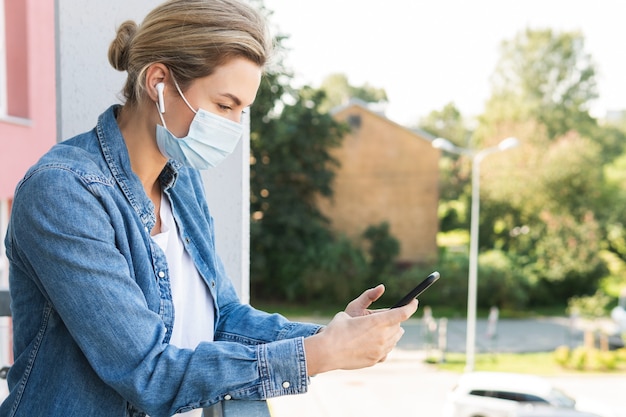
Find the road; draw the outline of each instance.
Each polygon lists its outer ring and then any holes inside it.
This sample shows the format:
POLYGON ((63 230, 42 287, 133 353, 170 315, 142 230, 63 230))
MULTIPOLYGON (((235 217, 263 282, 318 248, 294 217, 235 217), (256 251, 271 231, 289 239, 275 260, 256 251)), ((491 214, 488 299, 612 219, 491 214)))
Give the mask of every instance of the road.
MULTIPOLYGON (((284 397, 269 400, 272 417, 392 417, 402 416, 441 417, 442 407, 447 394, 454 387, 459 375, 453 372, 439 371, 434 366, 425 364, 423 352, 396 349, 385 362, 370 368, 354 371, 334 371, 314 377, 308 393, 303 395, 284 397)), ((556 386, 578 400, 590 399, 620 412, 619 417, 626 417, 626 377, 622 375, 596 374, 585 375, 546 377, 556 386)))
MULTIPOLYGON (((334 371, 314 377, 308 394, 277 398, 270 401, 272 417, 371 417, 402 416, 441 417, 442 407, 447 394, 455 385, 460 374, 441 370, 425 363, 426 347, 436 339, 426 332, 424 323, 420 320, 411 320, 404 325, 405 335, 387 361, 370 368, 354 371, 334 371)), ((477 351, 520 352, 551 351, 561 345, 576 346, 582 344, 583 336, 581 330, 566 319, 552 318, 533 320, 499 320, 495 338, 487 338, 487 321, 479 320, 477 324, 477 351)), ((620 413, 618 417, 626 417, 626 377, 622 374, 567 374, 547 377, 556 386, 575 398, 600 402, 620 413)), ((447 351, 463 352, 465 348, 465 320, 448 320, 447 351)))
MULTIPOLYGON (((538 319, 500 319, 495 326, 495 337, 488 337, 488 320, 477 320, 476 329, 476 345, 477 352, 485 352, 489 351, 521 353, 553 351, 557 346, 566 345, 571 347, 582 345, 584 335, 579 325, 574 324, 565 318, 542 318, 538 319)), ((423 321, 415 319, 406 322, 403 326, 405 334, 398 345, 399 348, 410 350, 415 349, 424 349, 430 343, 437 343, 438 336, 427 333, 427 327, 423 321)), ((454 352, 465 352, 466 319, 452 319, 447 321, 447 351, 454 352)), ((440 319, 435 322, 441 323, 440 319)))

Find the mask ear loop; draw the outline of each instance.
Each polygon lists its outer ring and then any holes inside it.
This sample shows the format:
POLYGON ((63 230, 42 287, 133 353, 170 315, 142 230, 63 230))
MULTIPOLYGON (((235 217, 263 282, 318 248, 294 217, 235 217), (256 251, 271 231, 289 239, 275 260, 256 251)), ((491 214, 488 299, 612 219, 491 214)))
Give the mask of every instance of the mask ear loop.
POLYGON ((177 82, 172 75, 172 79, 176 88, 183 100, 189 108, 194 114, 197 114, 197 112, 190 104, 182 92, 177 82))

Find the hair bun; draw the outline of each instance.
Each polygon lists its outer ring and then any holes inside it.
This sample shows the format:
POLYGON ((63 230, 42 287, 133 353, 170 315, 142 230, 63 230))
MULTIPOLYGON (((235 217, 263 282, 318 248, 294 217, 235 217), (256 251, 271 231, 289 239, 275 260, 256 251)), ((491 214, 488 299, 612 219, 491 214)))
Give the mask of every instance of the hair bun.
POLYGON ((118 71, 128 71, 128 52, 132 41, 138 29, 138 25, 134 21, 128 20, 121 24, 118 29, 116 38, 114 39, 109 48, 108 57, 110 64, 118 71))

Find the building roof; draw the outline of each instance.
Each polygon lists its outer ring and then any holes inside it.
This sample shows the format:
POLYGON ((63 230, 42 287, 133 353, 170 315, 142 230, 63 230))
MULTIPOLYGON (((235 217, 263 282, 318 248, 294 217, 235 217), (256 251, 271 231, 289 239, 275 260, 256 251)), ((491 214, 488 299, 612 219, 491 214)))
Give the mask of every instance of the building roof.
POLYGON ((335 107, 329 111, 333 116, 351 107, 359 107, 385 120, 390 123, 394 124, 420 137, 421 138, 431 142, 437 137, 419 128, 410 128, 402 125, 386 117, 384 110, 381 106, 381 103, 370 103, 358 98, 352 98, 345 103, 335 107))

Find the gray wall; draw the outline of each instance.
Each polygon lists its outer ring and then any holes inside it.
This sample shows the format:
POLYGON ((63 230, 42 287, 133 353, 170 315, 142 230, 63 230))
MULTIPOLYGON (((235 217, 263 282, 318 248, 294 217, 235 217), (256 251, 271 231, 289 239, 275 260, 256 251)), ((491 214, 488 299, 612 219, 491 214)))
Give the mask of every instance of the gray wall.
MULTIPOLYGON (((110 42, 114 39, 117 27, 124 21, 130 19, 140 23, 146 13, 161 2, 160 0, 110 0, 103 2, 79 0, 56 0, 57 113, 58 139, 63 140, 94 127, 98 116, 110 105, 119 102, 126 75, 113 69, 108 62, 107 53, 110 42)), ((218 251, 233 282, 244 303, 249 300, 249 134, 247 132, 236 151, 226 162, 204 175, 209 206, 215 219, 218 251)))

